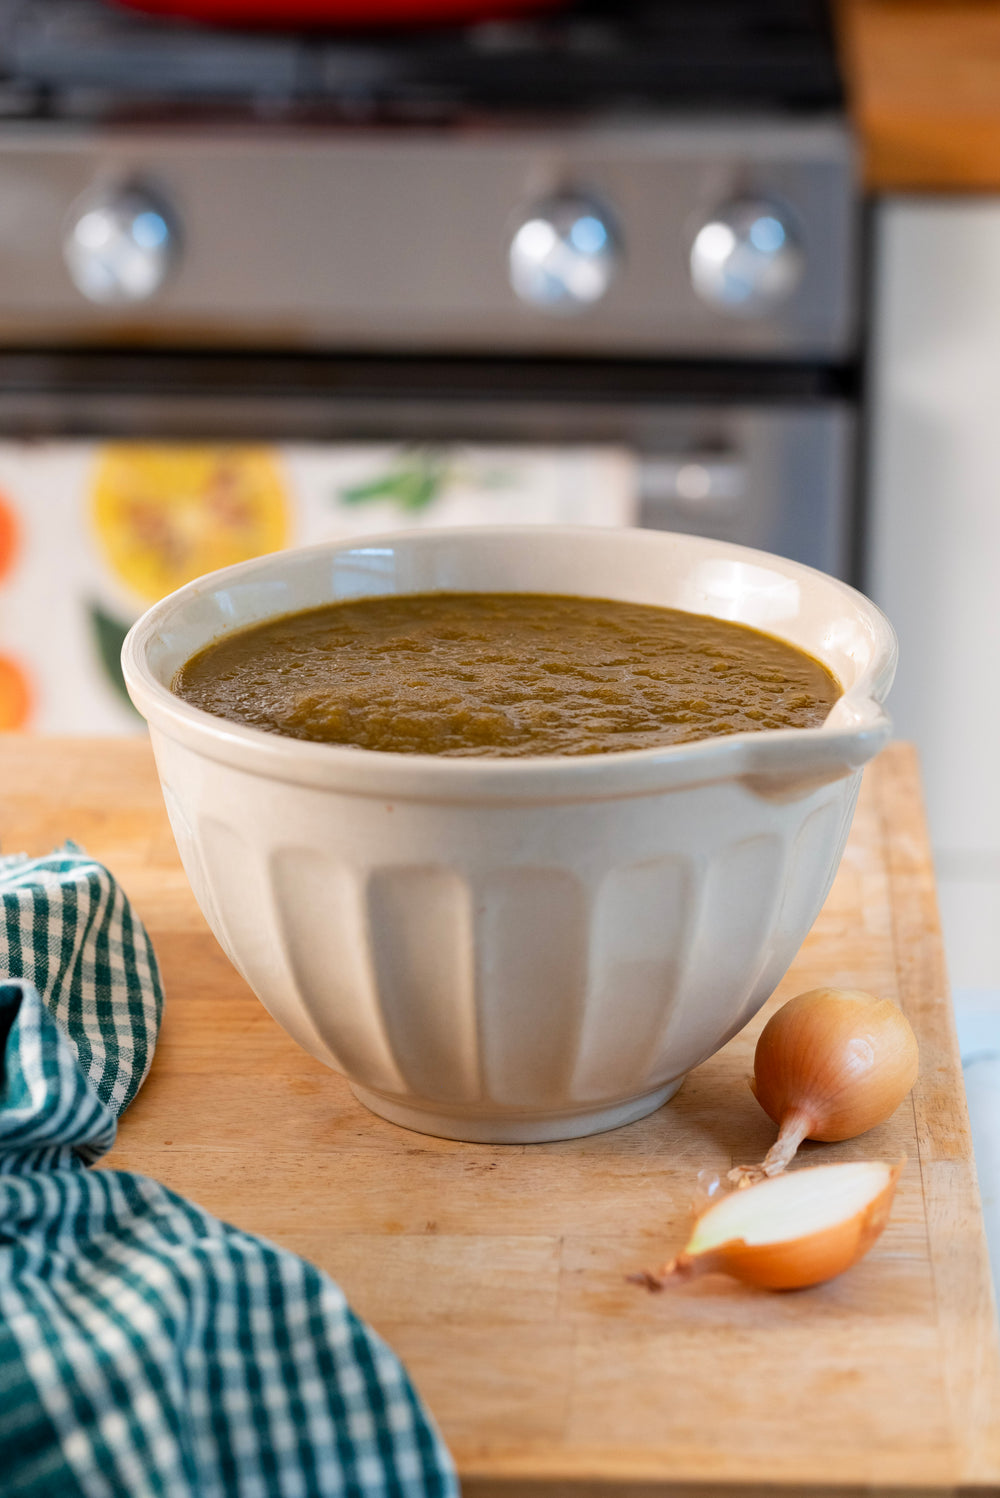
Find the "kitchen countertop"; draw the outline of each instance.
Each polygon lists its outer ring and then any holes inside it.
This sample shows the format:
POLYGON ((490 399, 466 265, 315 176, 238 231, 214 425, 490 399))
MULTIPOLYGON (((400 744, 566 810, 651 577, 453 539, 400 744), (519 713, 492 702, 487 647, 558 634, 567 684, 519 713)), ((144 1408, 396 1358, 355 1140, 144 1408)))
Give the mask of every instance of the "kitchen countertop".
POLYGON ((625 1282, 625 1272, 661 1261, 681 1246, 698 1171, 761 1157, 774 1133, 746 1086, 754 1042, 768 1011, 689 1078, 671 1105, 616 1132, 561 1144, 507 1147, 467 1145, 410 1134, 370 1115, 353 1099, 344 1080, 298 1049, 258 1004, 206 930, 177 861, 146 741, 0 740, 0 837, 4 851, 40 852, 71 836, 115 870, 148 926, 162 964, 168 1004, 151 1076, 123 1121, 110 1165, 147 1172, 232 1222, 304 1254, 336 1277, 354 1305, 402 1354, 456 1455, 466 1498, 748 1497, 784 1483, 807 1495, 984 1493, 1000 1486, 1000 1358, 984 1238, 913 751, 894 745, 868 770, 851 839, 832 894, 776 998, 825 982, 870 988, 901 1001, 921 1041, 921 1078, 890 1122, 852 1143, 804 1149, 808 1160, 909 1157, 888 1229, 862 1264, 829 1285, 789 1295, 767 1294, 715 1277, 653 1296, 625 1282))
POLYGON ((842 58, 853 114, 862 144, 864 181, 871 191, 1000 191, 1000 5, 992 0, 836 0, 842 58))

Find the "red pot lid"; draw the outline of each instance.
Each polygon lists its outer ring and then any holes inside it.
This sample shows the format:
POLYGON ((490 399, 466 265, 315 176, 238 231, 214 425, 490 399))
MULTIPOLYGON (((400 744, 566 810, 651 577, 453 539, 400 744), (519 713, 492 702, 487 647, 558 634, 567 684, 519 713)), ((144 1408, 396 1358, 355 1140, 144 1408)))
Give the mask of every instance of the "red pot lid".
POLYGON ((329 28, 398 25, 459 24, 560 7, 566 0, 112 0, 117 4, 156 15, 184 18, 221 25, 277 27, 291 29, 304 26, 329 28))

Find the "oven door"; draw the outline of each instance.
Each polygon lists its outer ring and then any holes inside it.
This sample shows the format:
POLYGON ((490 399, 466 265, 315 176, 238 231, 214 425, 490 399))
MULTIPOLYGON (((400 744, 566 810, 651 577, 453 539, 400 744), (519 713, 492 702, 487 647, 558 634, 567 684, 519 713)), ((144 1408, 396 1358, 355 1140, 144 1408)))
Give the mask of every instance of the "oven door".
POLYGON ((275 548, 410 526, 491 523, 631 524, 700 533, 787 555, 842 577, 851 572, 854 404, 843 379, 826 370, 530 362, 32 353, 0 356, 0 727, 67 733, 134 731, 142 727, 123 690, 118 660, 123 634, 149 603, 200 574, 275 548))

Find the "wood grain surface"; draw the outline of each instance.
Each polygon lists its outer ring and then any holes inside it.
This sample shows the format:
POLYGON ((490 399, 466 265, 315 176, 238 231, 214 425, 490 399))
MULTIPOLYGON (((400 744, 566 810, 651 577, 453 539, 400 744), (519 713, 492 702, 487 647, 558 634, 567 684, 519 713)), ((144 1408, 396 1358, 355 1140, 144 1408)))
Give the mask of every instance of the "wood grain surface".
POLYGON ((1000 4, 993 0, 836 0, 842 64, 861 147, 866 185, 874 191, 997 191, 1000 187, 1000 4))
POLYGON ((890 1225, 868 1258, 835 1283, 779 1296, 713 1277, 654 1296, 625 1282, 625 1272, 661 1260, 682 1245, 698 1173, 761 1157, 774 1133, 745 1084, 763 1015, 688 1079, 675 1100, 650 1118, 593 1139, 535 1146, 470 1146, 412 1134, 367 1114, 339 1077, 296 1048, 254 999, 205 928, 178 864, 146 743, 0 741, 0 837, 4 851, 41 852, 71 836, 115 870, 146 920, 162 964, 169 1002, 151 1076, 123 1122, 110 1165, 147 1172, 226 1219, 307 1256, 338 1279, 354 1305, 401 1353, 456 1455, 466 1498, 762 1497, 779 1489, 798 1495, 986 1493, 1000 1488, 1000 1359, 978 1197, 913 752, 894 745, 868 771, 849 847, 827 904, 772 1004, 820 982, 870 988, 903 1004, 921 1040, 921 1077, 912 1095, 888 1123, 853 1143, 804 1147, 805 1160, 908 1157, 890 1225))

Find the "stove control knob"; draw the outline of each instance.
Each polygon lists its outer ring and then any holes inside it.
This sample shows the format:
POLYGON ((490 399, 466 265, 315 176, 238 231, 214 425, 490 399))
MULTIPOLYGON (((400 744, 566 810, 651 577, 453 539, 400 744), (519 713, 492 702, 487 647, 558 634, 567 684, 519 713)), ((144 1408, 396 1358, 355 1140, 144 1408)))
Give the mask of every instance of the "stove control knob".
POLYGON ((140 186, 125 186, 85 201, 66 232, 63 243, 63 255, 72 280, 80 292, 91 302, 104 305, 123 305, 148 301, 159 291, 177 254, 176 234, 169 213, 156 197, 140 186))
POLYGON ((698 231, 690 251, 690 272, 694 289, 703 300, 718 309, 739 316, 762 316, 789 298, 801 281, 805 262, 803 251, 793 228, 783 210, 765 200, 742 198, 725 203, 698 231))
POLYGON ((585 197, 563 194, 536 204, 517 229, 509 245, 508 260, 510 282, 519 299, 549 313, 576 314, 601 301, 615 277, 620 260, 620 246, 604 210, 585 197))

